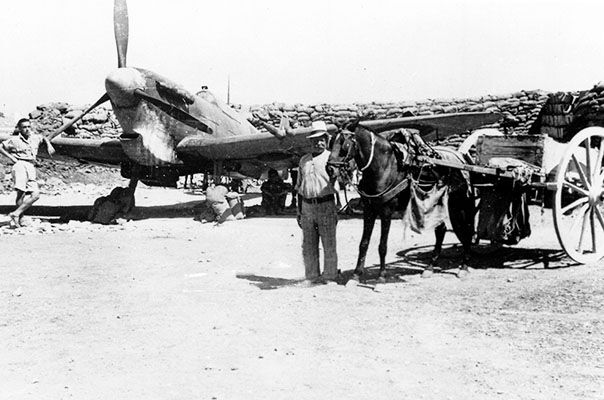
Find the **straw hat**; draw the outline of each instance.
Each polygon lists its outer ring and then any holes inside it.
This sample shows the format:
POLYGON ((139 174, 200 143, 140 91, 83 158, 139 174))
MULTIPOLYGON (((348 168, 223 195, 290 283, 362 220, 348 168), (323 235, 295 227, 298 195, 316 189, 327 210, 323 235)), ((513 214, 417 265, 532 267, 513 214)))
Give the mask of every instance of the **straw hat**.
POLYGON ((311 127, 311 134, 306 138, 318 138, 328 134, 327 129, 327 127, 324 121, 313 121, 311 127))

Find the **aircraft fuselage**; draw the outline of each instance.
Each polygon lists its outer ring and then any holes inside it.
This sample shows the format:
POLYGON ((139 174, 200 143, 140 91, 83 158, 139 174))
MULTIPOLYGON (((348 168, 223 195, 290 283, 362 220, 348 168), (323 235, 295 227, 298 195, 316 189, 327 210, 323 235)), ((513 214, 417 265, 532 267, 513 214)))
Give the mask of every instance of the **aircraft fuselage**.
POLYGON ((196 136, 207 140, 259 133, 242 115, 220 101, 209 90, 203 90, 195 96, 182 87, 162 76, 144 69, 128 67, 115 70, 106 79, 105 85, 115 114, 123 130, 120 140, 125 153, 133 162, 147 166, 162 166, 183 164, 176 152, 177 145, 185 138, 196 136), (179 113, 179 119, 173 118, 166 110, 179 113))

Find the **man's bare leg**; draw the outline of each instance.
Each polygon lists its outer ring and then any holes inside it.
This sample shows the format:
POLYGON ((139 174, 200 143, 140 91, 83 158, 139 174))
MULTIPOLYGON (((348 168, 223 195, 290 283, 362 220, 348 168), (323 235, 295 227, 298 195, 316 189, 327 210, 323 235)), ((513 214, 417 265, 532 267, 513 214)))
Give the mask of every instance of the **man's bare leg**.
POLYGON ((24 212, 32 206, 40 197, 39 191, 34 191, 32 192, 24 192, 23 196, 21 196, 21 204, 18 205, 17 209, 10 213, 9 216, 16 227, 21 227, 20 221, 22 216, 24 212))
POLYGON ((17 192, 16 199, 15 203, 18 208, 23 202, 23 198, 25 194, 25 192, 17 189, 16 192, 17 192))

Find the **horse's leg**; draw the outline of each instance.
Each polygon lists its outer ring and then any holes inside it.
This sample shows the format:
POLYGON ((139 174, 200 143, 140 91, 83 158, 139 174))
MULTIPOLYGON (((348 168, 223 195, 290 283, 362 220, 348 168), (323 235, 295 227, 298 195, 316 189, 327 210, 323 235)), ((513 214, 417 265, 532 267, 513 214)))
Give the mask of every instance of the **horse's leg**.
POLYGON ((391 225, 392 213, 392 208, 388 205, 381 210, 380 216, 380 220, 381 230, 380 241, 378 249, 380 260, 380 265, 379 282, 384 283, 386 279, 385 262, 387 251, 389 233, 391 225))
POLYGON ((454 231, 461 243, 463 248, 462 260, 460 266, 460 277, 468 272, 468 264, 470 260, 472 238, 474 234, 474 202, 472 198, 467 192, 466 187, 461 187, 451 192, 449 199, 449 211, 451 223, 454 231))
POLYGON ((442 223, 435 227, 434 231, 436 240, 435 245, 430 262, 427 268, 423 271, 422 276, 424 278, 430 277, 436 269, 440 269, 436 265, 439 258, 442 250, 442 246, 446 232, 446 225, 443 221, 442 223))
POLYGON ((360 244, 359 245, 359 252, 356 267, 354 271, 353 279, 360 280, 362 275, 366 275, 365 264, 366 255, 377 214, 370 204, 368 202, 364 204, 363 221, 363 232, 360 244))

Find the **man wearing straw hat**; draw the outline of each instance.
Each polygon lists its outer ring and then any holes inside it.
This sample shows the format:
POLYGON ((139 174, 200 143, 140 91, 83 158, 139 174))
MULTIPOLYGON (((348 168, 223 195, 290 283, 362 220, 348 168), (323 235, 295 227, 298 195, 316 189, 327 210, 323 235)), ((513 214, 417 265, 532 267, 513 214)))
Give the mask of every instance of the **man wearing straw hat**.
POLYGON ((312 125, 312 131, 308 138, 312 143, 312 151, 302 157, 299 164, 296 188, 298 194, 297 211, 297 220, 303 234, 302 250, 305 269, 306 283, 320 283, 330 280, 335 281, 338 276, 336 242, 337 211, 335 201, 336 190, 326 170, 326 166, 330 153, 327 149, 327 145, 329 136, 325 122, 316 120, 312 125), (322 243, 324 254, 324 263, 323 274, 320 273, 319 239, 322 243))

